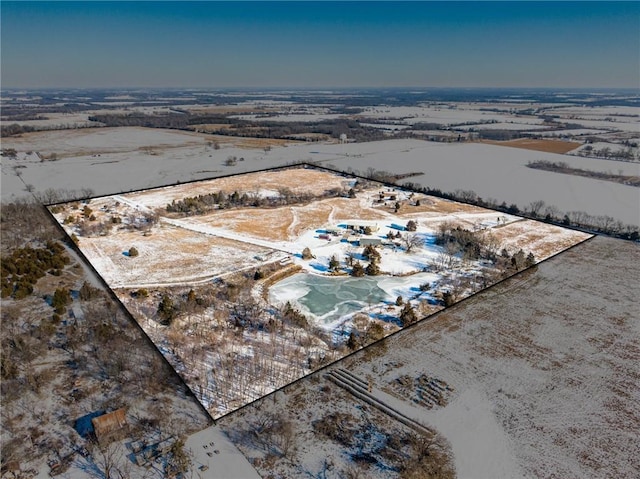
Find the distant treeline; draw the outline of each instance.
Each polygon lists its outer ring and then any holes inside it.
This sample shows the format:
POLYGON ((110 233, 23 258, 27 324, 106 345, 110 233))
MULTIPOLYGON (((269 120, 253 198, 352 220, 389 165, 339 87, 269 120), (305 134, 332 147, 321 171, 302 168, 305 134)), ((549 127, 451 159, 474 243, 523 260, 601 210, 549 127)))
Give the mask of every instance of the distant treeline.
POLYGON ((560 173, 592 178, 615 182, 631 186, 640 187, 640 177, 632 175, 620 175, 607 172, 594 171, 571 167, 566 162, 554 162, 542 160, 529 162, 525 165, 530 168, 560 173))
POLYGON ((625 224, 609 216, 603 215, 591 215, 582 211, 573 211, 564 214, 554 206, 545 204, 542 200, 533 202, 522 210, 515 204, 507 205, 506 202, 499 203, 489 200, 484 200, 472 191, 443 192, 439 189, 420 186, 409 182, 401 185, 406 188, 434 196, 484 207, 549 223, 567 227, 571 227, 588 232, 604 234, 622 239, 634 241, 640 240, 640 232, 637 226, 625 224))
POLYGON ((8 137, 30 132, 37 131, 33 126, 21 125, 16 123, 8 125, 3 125, 0 129, 0 137, 8 137))
POLYGON ((236 118, 232 118, 228 115, 192 115, 187 112, 181 113, 170 113, 159 115, 150 115, 141 113, 121 114, 105 114, 90 116, 89 120, 102 123, 109 127, 136 126, 154 128, 167 128, 187 130, 194 130, 197 125, 225 125, 225 127, 212 130, 207 128, 207 133, 230 136, 289 139, 296 135, 311 133, 327 135, 334 138, 339 138, 343 133, 350 139, 356 141, 372 141, 386 138, 385 133, 374 128, 364 127, 356 120, 346 119, 322 120, 307 122, 288 122, 263 120, 257 121, 236 118))
MULTIPOLYGON (((552 224, 581 230, 587 232, 604 234, 626 240, 640 241, 640 230, 638 226, 626 224, 607 215, 591 215, 582 211, 561 212, 558 208, 552 205, 548 205, 542 200, 535 201, 522 209, 515 204, 506 205, 506 202, 499 203, 495 200, 484 200, 471 190, 457 190, 453 192, 444 192, 438 188, 424 187, 412 182, 405 182, 400 186, 410 190, 442 198, 474 205, 546 222, 552 224)), ((386 172, 378 172, 371 167, 364 173, 348 168, 340 172, 382 181, 380 178, 388 177, 386 172)))
POLYGON ((294 192, 287 188, 281 188, 278 195, 266 197, 255 194, 240 193, 235 190, 231 195, 221 191, 208 194, 184 198, 180 200, 174 200, 166 206, 166 212, 179 213, 186 215, 197 215, 204 214, 215 209, 225 209, 237 207, 275 207, 294 204, 300 204, 323 198, 342 197, 348 197, 350 193, 340 188, 334 188, 326 190, 321 195, 314 195, 308 192, 294 192))

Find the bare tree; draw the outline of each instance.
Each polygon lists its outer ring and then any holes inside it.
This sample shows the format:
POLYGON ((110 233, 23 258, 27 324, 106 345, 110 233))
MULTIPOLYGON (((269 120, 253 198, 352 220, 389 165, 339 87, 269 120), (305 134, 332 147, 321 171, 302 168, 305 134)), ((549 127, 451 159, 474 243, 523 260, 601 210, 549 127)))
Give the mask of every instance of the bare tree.
POLYGON ((544 207, 545 206, 545 202, 541 200, 540 200, 530 203, 530 204, 527 208, 527 209, 531 215, 531 216, 536 217, 538 216, 544 207))
POLYGON ((402 242, 405 248, 406 253, 410 253, 414 249, 421 247, 424 243, 422 239, 419 235, 411 233, 407 233, 402 238, 402 242))
POLYGON ((96 443, 92 453, 93 462, 101 474, 95 476, 104 479, 125 479, 130 477, 131 473, 131 464, 128 459, 126 449, 124 449, 121 443, 117 442, 107 445, 102 445, 96 443))

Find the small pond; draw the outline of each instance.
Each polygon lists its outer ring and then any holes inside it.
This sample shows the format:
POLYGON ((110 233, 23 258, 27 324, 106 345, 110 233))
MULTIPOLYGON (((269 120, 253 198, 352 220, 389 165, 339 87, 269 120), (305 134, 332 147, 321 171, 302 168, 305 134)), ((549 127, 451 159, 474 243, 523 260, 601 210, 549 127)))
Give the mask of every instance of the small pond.
POLYGON ((269 293, 269 301, 276 304, 288 301, 301 307, 303 313, 312 315, 322 326, 329 326, 344 316, 356 312, 369 305, 373 305, 386 301, 394 301, 398 295, 406 296, 413 292, 417 292, 417 286, 426 281, 433 281, 435 275, 422 273, 406 277, 367 277, 355 278, 347 276, 330 277, 304 273, 298 273, 282 280, 271 287, 269 293))

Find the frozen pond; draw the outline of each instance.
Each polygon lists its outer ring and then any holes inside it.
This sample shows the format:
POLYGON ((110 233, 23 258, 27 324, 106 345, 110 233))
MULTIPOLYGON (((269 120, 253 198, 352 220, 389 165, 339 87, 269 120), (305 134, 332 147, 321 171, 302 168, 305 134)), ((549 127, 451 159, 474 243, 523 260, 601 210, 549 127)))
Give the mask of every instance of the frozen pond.
POLYGON ((269 298, 272 303, 277 304, 289 301, 300 308, 303 313, 314 318, 321 326, 329 328, 340 322, 342 317, 356 312, 367 306, 372 306, 382 302, 394 302, 398 295, 402 295, 405 299, 418 293, 418 286, 425 282, 432 282, 437 279, 437 275, 425 273, 402 277, 364 277, 356 278, 348 276, 323 276, 306 273, 298 273, 282 280, 271 287, 269 293, 269 298))

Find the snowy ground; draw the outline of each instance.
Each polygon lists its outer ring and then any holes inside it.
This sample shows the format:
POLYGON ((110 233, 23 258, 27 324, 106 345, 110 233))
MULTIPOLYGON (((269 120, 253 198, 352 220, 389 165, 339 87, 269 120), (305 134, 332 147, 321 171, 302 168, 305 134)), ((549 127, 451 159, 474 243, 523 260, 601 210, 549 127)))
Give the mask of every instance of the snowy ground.
MULTIPOLYGON (((328 370, 345 369, 359 378, 373 378, 372 396, 443 435, 450 445, 458 479, 537 477, 590 478, 635 478, 640 467, 636 435, 640 425, 637 363, 640 344, 636 290, 640 249, 632 243, 597 237, 539 265, 535 271, 528 271, 387 339, 381 344, 353 355, 328 370), (446 406, 430 410, 416 405, 391 387, 400 376, 416 377, 423 374, 445 381, 454 391, 446 406)), ((246 455, 256 457, 260 450, 237 433, 269 412, 283 418, 318 417, 331 411, 364 407, 361 400, 343 393, 326 379, 327 370, 313 374, 274 399, 268 398, 223 419, 220 424, 246 455), (326 388, 332 391, 330 405, 317 396, 326 388), (292 411, 291 400, 300 406, 292 411)), ((324 457, 333 457, 337 470, 350 464, 350 457, 335 452, 332 440, 314 441, 315 454, 301 453, 295 458, 298 469, 313 471, 319 468, 324 457)), ((292 471, 285 461, 276 460, 270 467, 256 462, 262 475, 275 471, 292 471)), ((307 422, 298 421, 301 445, 309 440, 307 422)), ((392 472, 373 467, 369 471, 370 477, 394 477, 392 472)))
POLYGON ((628 224, 640 225, 640 189, 615 183, 527 168, 526 164, 532 160, 563 161, 573 167, 638 175, 638 166, 624 162, 614 162, 482 144, 450 144, 413 140, 390 140, 366 143, 334 145, 316 143, 291 145, 284 147, 273 146, 268 153, 260 149, 239 148, 223 138, 219 151, 206 145, 206 135, 150 129, 109 128, 99 130, 109 132, 103 136, 92 134, 87 130, 74 130, 72 140, 67 132, 41 132, 3 140, 3 148, 16 148, 19 152, 40 151, 50 154, 57 152, 62 159, 42 162, 36 157, 10 159, 2 157, 2 201, 25 196, 27 185, 39 192, 52 188, 75 190, 90 188, 97 194, 111 194, 278 166, 301 161, 314 162, 342 169, 350 168, 364 172, 369 168, 380 170, 393 169, 395 173, 423 172, 424 176, 409 178, 416 184, 438 188, 443 191, 472 190, 484 198, 494 198, 524 208, 532 202, 542 200, 564 212, 585 211, 592 215, 607 215, 628 224), (245 159, 234 166, 223 165, 230 155, 245 159), (75 138, 85 134, 90 135, 91 142, 75 138), (128 151, 113 151, 123 148, 115 145, 128 145, 128 151))
POLYGON ((363 311, 367 322, 379 322, 387 333, 399 327, 397 297, 411 303, 423 316, 441 308, 441 294, 456 287, 458 300, 482 288, 484 276, 496 273, 489 262, 464 261, 435 244, 436 229, 445 222, 500 239, 496 252, 505 247, 511 255, 520 249, 541 260, 587 238, 589 235, 485 209, 375 184, 357 192, 355 198, 329 198, 303 204, 273 208, 242 208, 216 209, 207 214, 183 217, 168 213, 161 205, 190 196, 221 191, 253 194, 267 199, 281 191, 319 193, 332 188, 357 188, 354 179, 324 171, 298 168, 258 173, 92 199, 88 204, 72 203, 56 207, 55 216, 70 235, 77 235, 82 252, 112 288, 214 416, 222 415, 309 372, 306 358, 334 354, 328 343, 313 338, 300 342, 300 332, 275 333, 254 332, 215 338, 222 345, 197 357, 184 348, 193 332, 190 324, 216 324, 214 310, 185 319, 184 337, 173 328, 159 327, 154 319, 160 295, 157 288, 198 287, 244 272, 250 277, 265 264, 288 264, 305 274, 308 287, 302 285, 296 276, 273 283, 267 291, 259 281, 252 296, 262 303, 267 298, 274 307, 289 301, 306 314, 313 324, 325 330, 340 346, 363 311), (238 357, 237 366, 244 370, 252 369, 253 359, 265 356, 272 373, 247 381, 236 380, 231 392, 219 385, 224 378, 208 376, 212 364, 223 364, 227 357, 238 357), (357 244, 367 238, 386 243, 379 246, 381 275, 359 279, 350 277, 347 257, 351 255, 366 268, 370 261, 362 256, 364 246, 357 244), (410 234, 404 229, 410 219, 418 224, 414 234, 420 243, 408 253, 402 237, 410 234), (112 226, 109 234, 83 234, 83 224, 112 226), (150 299, 141 302, 129 293, 142 287, 150 291, 150 299), (373 229, 370 235, 361 235, 348 229, 349 224, 373 229), (144 227, 144 215, 159 214, 157 225, 144 227), (92 209, 95 220, 80 219, 86 206, 92 209), (331 257, 338 259, 338 271, 328 271, 331 257), (303 249, 310 248, 313 259, 302 259, 303 249), (131 258, 128 252, 134 246, 139 254, 131 258), (121 218, 121 223, 112 224, 113 218, 121 218), (389 233, 400 235, 390 241, 389 233))

